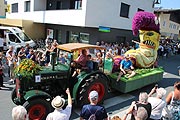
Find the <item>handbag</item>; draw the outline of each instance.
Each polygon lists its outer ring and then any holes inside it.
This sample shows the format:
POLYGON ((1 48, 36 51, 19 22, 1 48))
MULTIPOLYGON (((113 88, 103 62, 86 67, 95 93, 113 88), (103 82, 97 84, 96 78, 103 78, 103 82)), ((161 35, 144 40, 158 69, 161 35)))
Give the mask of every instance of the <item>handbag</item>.
POLYGON ((170 100, 170 105, 165 105, 167 106, 163 108, 162 115, 163 120, 164 119, 171 120, 173 117, 171 110, 172 112, 171 108, 172 110, 172 106, 171 106, 174 96, 174 91, 172 94, 171 102, 170 100))
POLYGON ((173 116, 171 113, 171 112, 167 107, 167 106, 163 108, 162 113, 162 118, 164 119, 171 120, 173 116))

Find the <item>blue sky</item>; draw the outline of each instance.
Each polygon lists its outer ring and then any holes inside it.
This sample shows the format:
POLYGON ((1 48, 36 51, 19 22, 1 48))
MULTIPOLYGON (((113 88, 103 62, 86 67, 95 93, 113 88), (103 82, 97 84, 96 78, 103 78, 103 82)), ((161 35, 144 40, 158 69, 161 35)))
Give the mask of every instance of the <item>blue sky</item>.
POLYGON ((180 10, 180 0, 161 0, 161 4, 157 5, 155 5, 155 7, 159 7, 168 8, 178 9, 179 8, 180 10))

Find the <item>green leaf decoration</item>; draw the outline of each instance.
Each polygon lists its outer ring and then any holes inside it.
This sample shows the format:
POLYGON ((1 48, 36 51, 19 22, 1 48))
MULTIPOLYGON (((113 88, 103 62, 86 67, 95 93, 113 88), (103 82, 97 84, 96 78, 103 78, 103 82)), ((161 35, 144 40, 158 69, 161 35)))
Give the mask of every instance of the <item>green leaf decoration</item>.
POLYGON ((14 72, 16 76, 19 75, 20 75, 25 78, 30 79, 34 76, 33 75, 38 73, 42 68, 39 64, 36 64, 33 60, 29 59, 23 59, 21 63, 15 68, 14 72))

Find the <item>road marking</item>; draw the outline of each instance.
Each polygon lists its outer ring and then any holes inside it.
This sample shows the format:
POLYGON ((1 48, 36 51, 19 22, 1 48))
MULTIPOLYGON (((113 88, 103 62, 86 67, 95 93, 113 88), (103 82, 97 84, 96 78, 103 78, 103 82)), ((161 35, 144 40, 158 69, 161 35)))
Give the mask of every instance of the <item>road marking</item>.
MULTIPOLYGON (((129 94, 124 94, 122 95, 121 95, 107 99, 105 100, 103 105, 106 109, 119 104, 128 100, 135 98, 136 97, 129 94)), ((79 109, 75 109, 74 112, 78 115, 80 115, 80 111, 82 110, 79 109)), ((77 119, 79 119, 78 117, 77 119)))
POLYGON ((164 71, 163 76, 168 74, 169 73, 165 72, 164 71))

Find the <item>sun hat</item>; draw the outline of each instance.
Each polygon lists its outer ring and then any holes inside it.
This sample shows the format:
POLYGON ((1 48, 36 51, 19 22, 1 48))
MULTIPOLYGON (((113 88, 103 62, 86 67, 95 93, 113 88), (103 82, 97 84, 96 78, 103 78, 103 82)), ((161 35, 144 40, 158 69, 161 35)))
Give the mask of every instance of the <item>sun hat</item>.
POLYGON ((93 101, 98 99, 98 92, 94 90, 92 91, 91 91, 89 95, 89 99, 93 101))
POLYGON ((157 92, 157 96, 161 98, 165 96, 166 94, 166 90, 163 88, 159 88, 155 91, 157 92))
POLYGON ((58 109, 62 108, 63 107, 65 103, 65 99, 60 96, 56 96, 52 101, 51 104, 53 108, 58 109))

